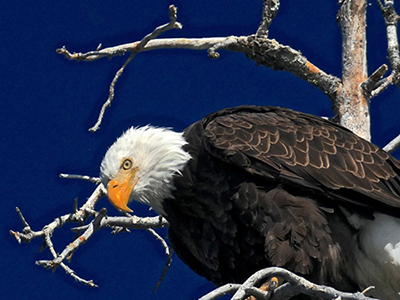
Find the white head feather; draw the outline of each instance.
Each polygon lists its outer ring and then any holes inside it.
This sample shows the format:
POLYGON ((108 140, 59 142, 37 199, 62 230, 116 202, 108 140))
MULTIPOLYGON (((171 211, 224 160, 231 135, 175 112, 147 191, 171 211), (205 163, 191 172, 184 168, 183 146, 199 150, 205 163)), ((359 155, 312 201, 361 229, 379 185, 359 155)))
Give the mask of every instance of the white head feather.
POLYGON ((108 150, 101 164, 101 180, 106 187, 108 182, 116 176, 120 170, 122 161, 127 158, 131 158, 134 166, 138 168, 136 176, 138 180, 131 193, 129 201, 136 200, 148 204, 156 211, 161 214, 165 214, 162 203, 163 200, 172 196, 171 192, 176 188, 173 185, 173 177, 180 173, 190 158, 189 154, 183 150, 183 146, 187 143, 184 138, 182 133, 178 133, 166 128, 158 128, 150 126, 135 128, 133 127, 129 129, 120 137, 116 141, 108 150))

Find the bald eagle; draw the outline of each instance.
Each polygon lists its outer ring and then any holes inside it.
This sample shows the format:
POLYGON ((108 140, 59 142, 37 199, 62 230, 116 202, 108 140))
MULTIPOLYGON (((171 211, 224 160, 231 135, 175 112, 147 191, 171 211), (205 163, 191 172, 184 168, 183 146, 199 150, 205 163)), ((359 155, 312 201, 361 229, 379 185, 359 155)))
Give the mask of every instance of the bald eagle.
POLYGON ((108 191, 109 200, 119 210, 129 212, 128 202, 134 200, 147 204, 169 221, 169 239, 177 255, 192 269, 217 285, 233 282, 240 283, 259 269, 271 266, 283 267, 318 283, 332 286, 345 291, 357 291, 371 285, 376 286, 372 294, 383 299, 399 299, 400 279, 400 162, 378 147, 332 122, 315 116, 277 107, 242 106, 218 111, 191 125, 180 134, 168 129, 149 126, 128 129, 108 150, 101 164, 101 178, 108 191))

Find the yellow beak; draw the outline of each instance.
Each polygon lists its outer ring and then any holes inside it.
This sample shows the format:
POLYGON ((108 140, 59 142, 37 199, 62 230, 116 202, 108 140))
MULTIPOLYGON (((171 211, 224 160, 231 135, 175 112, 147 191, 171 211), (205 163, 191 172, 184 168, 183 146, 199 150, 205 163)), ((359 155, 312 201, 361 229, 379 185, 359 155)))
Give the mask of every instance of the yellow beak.
POLYGON ((134 178, 137 168, 136 168, 128 172, 123 172, 119 174, 112 180, 110 180, 107 186, 107 191, 108 197, 111 203, 118 209, 127 212, 133 212, 127 205, 128 204, 130 195, 133 189, 137 182, 134 178))

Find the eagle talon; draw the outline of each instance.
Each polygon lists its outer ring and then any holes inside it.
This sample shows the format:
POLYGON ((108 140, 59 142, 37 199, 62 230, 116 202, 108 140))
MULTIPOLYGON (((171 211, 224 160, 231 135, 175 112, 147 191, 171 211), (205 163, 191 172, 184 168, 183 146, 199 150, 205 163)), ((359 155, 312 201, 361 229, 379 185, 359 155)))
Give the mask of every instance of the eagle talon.
MULTIPOLYGON (((279 284, 279 281, 277 277, 272 277, 267 281, 262 284, 258 289, 264 292, 268 292, 269 294, 269 295, 277 288, 279 284)), ((246 300, 257 300, 256 297, 252 296, 246 298, 246 300)), ((269 298, 271 296, 267 297, 269 298)))

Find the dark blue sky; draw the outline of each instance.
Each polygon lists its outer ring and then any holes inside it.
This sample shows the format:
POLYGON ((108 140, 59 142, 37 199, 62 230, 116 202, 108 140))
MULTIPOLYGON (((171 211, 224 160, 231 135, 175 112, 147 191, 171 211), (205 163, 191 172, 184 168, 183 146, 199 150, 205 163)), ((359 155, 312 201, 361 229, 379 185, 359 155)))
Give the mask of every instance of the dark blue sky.
MULTIPOLYGON (((129 126, 149 124, 172 127, 179 131, 209 113, 225 107, 243 104, 278 105, 318 115, 331 116, 330 100, 315 88, 290 74, 257 66, 241 54, 221 51, 219 60, 210 60, 205 51, 163 50, 139 54, 129 66, 117 84, 115 101, 107 112, 99 133, 90 133, 86 130, 93 125, 102 104, 107 97, 109 83, 126 58, 103 59, 92 63, 69 61, 54 52, 65 44, 70 51, 87 51, 95 49, 100 42, 106 47, 138 40, 157 26, 168 21, 168 1, 76 1, 19 1, 4 2, 0 11, 0 51, 2 76, 0 94, 1 107, 0 162, 2 203, 0 266, 3 275, 0 281, 0 299, 9 299, 195 299, 212 289, 212 285, 192 272, 176 258, 157 293, 153 296, 152 291, 165 263, 163 250, 155 239, 142 230, 111 237, 107 229, 100 231, 74 254, 71 266, 82 277, 93 280, 101 287, 93 289, 77 284, 59 268, 54 274, 34 264, 35 260, 51 258, 48 250, 38 253, 41 243, 38 238, 29 244, 18 245, 9 233, 8 229, 21 230, 22 226, 14 209, 18 205, 34 229, 38 230, 57 216, 71 211, 74 197, 78 197, 81 204, 95 187, 88 182, 63 180, 57 176, 62 172, 98 176, 100 162, 109 145, 129 126)), ((299 50, 312 62, 330 74, 341 76, 341 35, 335 19, 338 7, 335 1, 291 1, 284 1, 271 29, 270 36, 299 50)), ((181 0, 172 2, 179 8, 178 17, 184 29, 167 32, 163 37, 190 37, 248 35, 256 31, 261 13, 262 1, 206 1, 181 0)), ((399 91, 391 87, 371 103, 373 141, 382 147, 400 132, 399 91)), ((387 60, 384 22, 375 1, 370 1, 368 8, 368 56, 370 73, 387 60)), ((55 232, 54 243, 59 252, 74 236, 66 229, 55 232)), ((107 207, 109 215, 118 214, 104 198, 98 207, 107 207)), ((135 212, 142 215, 149 213, 144 206, 134 205, 135 212)))

